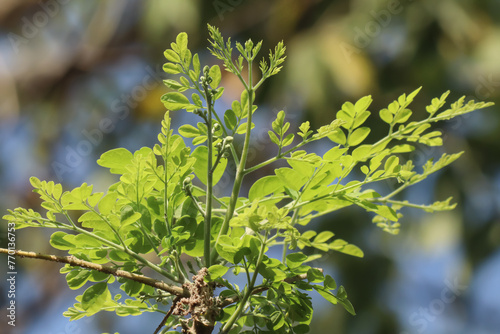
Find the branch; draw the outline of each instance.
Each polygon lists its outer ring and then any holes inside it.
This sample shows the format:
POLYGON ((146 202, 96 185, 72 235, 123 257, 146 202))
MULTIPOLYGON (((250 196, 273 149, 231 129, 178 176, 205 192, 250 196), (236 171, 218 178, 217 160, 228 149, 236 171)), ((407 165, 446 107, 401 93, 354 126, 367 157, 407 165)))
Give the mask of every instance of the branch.
POLYGON ((165 316, 162 321, 157 328, 154 333, 155 334, 159 333, 159 332, 165 324, 167 321, 169 317, 173 312, 176 307, 177 303, 180 301, 181 297, 182 296, 176 296, 172 302, 172 306, 171 307, 165 316))
POLYGON ((178 286, 168 284, 162 281, 158 280, 142 275, 129 272, 111 267, 93 263, 79 259, 73 256, 57 256, 19 250, 11 250, 3 248, 0 248, 0 253, 3 253, 20 257, 45 260, 50 261, 70 264, 70 265, 98 271, 119 277, 123 277, 140 283, 145 284, 172 294, 178 296, 188 297, 189 295, 188 291, 178 286))

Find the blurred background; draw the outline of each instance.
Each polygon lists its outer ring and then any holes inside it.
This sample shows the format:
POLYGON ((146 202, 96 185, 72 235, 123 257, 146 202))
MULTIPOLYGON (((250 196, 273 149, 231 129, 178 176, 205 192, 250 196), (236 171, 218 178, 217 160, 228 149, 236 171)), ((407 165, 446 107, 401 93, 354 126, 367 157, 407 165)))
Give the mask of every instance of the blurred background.
MULTIPOLYGON (((118 146, 131 150, 154 145, 165 109, 159 99, 167 90, 161 81, 167 77, 162 71, 163 52, 181 31, 188 32, 191 51, 199 53, 202 62, 216 63, 207 51, 207 23, 220 27, 224 36, 243 42, 249 38, 264 41, 262 56, 280 40, 285 40, 288 57, 282 72, 268 81, 256 95, 260 111, 256 115, 257 132, 254 137, 249 166, 272 156, 266 131, 279 110, 285 110, 292 129, 309 119, 313 129, 330 122, 345 100, 353 101, 370 93, 373 97, 370 140, 382 137, 388 130, 378 118, 378 111, 400 95, 424 86, 411 108, 415 119, 425 118, 425 105, 450 89, 449 103, 464 95, 471 100, 500 102, 500 2, 496 0, 389 0, 322 1, 318 0, 128 0, 86 1, 52 0, 31 1, 1 0, 0 11, 0 213, 19 206, 37 209, 39 202, 27 180, 32 176, 63 183, 65 190, 87 182, 95 185, 95 190, 103 191, 115 180, 95 163, 102 153, 118 146)), ((443 148, 418 147, 409 157, 418 165, 435 156, 466 150, 464 156, 447 169, 404 193, 402 197, 423 204, 453 196, 458 205, 454 211, 435 214, 406 209, 398 237, 387 234, 371 223, 371 216, 357 208, 349 208, 311 224, 311 228, 330 231, 365 250, 363 260, 332 252, 316 264, 344 285, 358 313, 355 317, 315 296, 315 312, 311 333, 363 334, 465 333, 500 334, 500 113, 497 105, 435 126, 445 134, 443 148)), ((74 297, 84 290, 70 291, 56 264, 31 260, 17 260, 16 328, 7 325, 7 280, 0 281, 1 333, 52 334, 153 332, 163 316, 156 314, 121 318, 110 312, 70 323, 61 313, 74 303, 74 297)), ((56 254, 48 244, 49 231, 24 229, 16 233, 16 248, 56 254)), ((227 89, 218 107, 223 112, 239 94, 240 85, 225 72, 222 83, 227 89)), ((195 121, 182 112, 172 113, 174 126, 195 121)), ((332 144, 328 140, 310 148, 319 153, 325 152, 332 144)), ((0 224, 0 244, 6 248, 6 224, 0 224)), ((227 193, 230 172, 223 179, 218 193, 227 193)), ((262 175, 250 174, 243 191, 262 175)), ((379 190, 387 193, 397 185, 386 183, 379 190)), ((4 274, 7 260, 2 255, 0 264, 4 274)))

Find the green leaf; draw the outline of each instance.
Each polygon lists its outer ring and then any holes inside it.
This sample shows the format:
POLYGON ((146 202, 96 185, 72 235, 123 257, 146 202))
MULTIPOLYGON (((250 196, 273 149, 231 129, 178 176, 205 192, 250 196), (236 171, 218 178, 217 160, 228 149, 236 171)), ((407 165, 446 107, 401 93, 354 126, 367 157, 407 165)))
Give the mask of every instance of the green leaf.
POLYGON ((226 126, 229 130, 233 130, 236 127, 237 123, 237 118, 235 112, 231 109, 227 109, 224 115, 224 121, 226 126))
POLYGON ((289 134, 283 139, 282 146, 283 147, 285 147, 291 145, 294 139, 294 134, 289 134))
POLYGON ((311 122, 307 121, 303 123, 302 123, 299 128, 300 132, 298 132, 298 135, 302 137, 304 140, 313 132, 311 131, 310 130, 310 123, 311 122))
POLYGON ((231 105, 231 107, 236 117, 242 117, 242 109, 241 105, 239 101, 233 101, 231 105))
POLYGON ((163 71, 169 74, 177 74, 181 73, 181 71, 177 65, 172 63, 167 63, 163 65, 163 71))
MULTIPOLYGON (((197 77, 198 75, 199 77, 200 69, 201 67, 199 58, 198 54, 195 54, 193 57, 193 65, 194 71, 197 77)), ((197 80, 192 80, 196 82, 199 79, 197 78, 196 78, 197 80)))
POLYGON ((327 136, 331 141, 332 141, 338 144, 343 145, 345 146, 346 142, 346 138, 345 134, 341 128, 339 128, 334 130, 327 136))
POLYGON ((353 306, 349 300, 345 299, 346 300, 339 300, 339 301, 342 305, 346 311, 347 311, 352 315, 356 315, 355 311, 353 306))
POLYGON ((323 156, 323 158, 324 160, 333 162, 338 160, 342 155, 346 153, 348 149, 346 148, 341 148, 338 146, 337 146, 327 151, 323 156))
POLYGON ((393 120, 393 115, 389 110, 384 108, 385 109, 380 110, 380 116, 383 121, 389 124, 391 124, 393 120))
POLYGON ((99 201, 98 206, 99 212, 104 215, 109 215, 114 207, 115 206, 118 195, 116 192, 110 192, 106 195, 99 201))
POLYGON ((179 53, 187 49, 188 41, 188 37, 187 33, 183 32, 182 32, 177 35, 176 40, 177 47, 179 48, 179 53))
POLYGON ((287 266, 293 269, 294 268, 296 268, 300 266, 308 259, 307 255, 304 254, 300 252, 295 252, 297 253, 292 253, 287 255, 286 258, 286 262, 287 266))
POLYGON ((174 111, 178 110, 183 109, 189 108, 189 106, 192 106, 189 101, 187 97, 186 97, 182 94, 178 92, 171 92, 164 94, 161 98, 161 99, 167 109, 174 111))
POLYGON ((174 80, 170 79, 167 80, 163 80, 164 84, 169 88, 174 90, 178 90, 184 86, 180 83, 174 80))
POLYGON ((260 199, 268 195, 282 190, 283 188, 280 178, 274 175, 268 175, 257 180, 252 186, 249 191, 248 198, 252 203, 256 199, 260 199))
POLYGON ((319 283, 324 281, 325 279, 325 278, 322 272, 318 269, 314 268, 310 268, 307 273, 307 278, 309 282, 314 283, 319 283))
POLYGON ((271 268, 264 266, 260 266, 259 269, 259 273, 266 279, 270 281, 281 281, 285 279, 287 275, 284 271, 278 268, 271 268))
POLYGON ((236 253, 239 251, 239 248, 234 246, 233 245, 231 237, 230 237, 226 235, 222 235, 221 237, 220 235, 219 241, 216 246, 217 251, 220 256, 227 261, 231 263, 236 263, 235 258, 236 253))
POLYGON ((371 96, 372 95, 368 95, 359 99, 355 104, 354 107, 355 113, 358 115, 364 112, 369 106, 372 102, 373 100, 371 96))
MULTIPOLYGON (((207 183, 208 156, 208 148, 205 146, 198 146, 193 152, 191 156, 197 159, 193 165, 195 174, 202 183, 206 185, 207 183)), ((217 183, 221 178, 224 172, 227 165, 227 159, 222 158, 213 173, 213 185, 217 184, 217 183)), ((213 156, 213 161, 215 161, 217 154, 214 149, 213 156)))
POLYGON ((352 155, 353 160, 356 161, 364 161, 370 156, 373 146, 371 145, 362 145, 353 150, 352 155))
POLYGON ((66 278, 68 285, 70 289, 75 290, 81 288, 87 282, 89 278, 91 273, 89 270, 81 269, 77 269, 70 271, 66 276, 66 278))
POLYGON ((269 136, 271 141, 275 144, 279 146, 280 142, 278 138, 274 132, 270 130, 269 129, 268 134, 269 136))
POLYGON ((279 311, 275 311, 271 316, 272 327, 275 332, 285 325, 285 319, 283 313, 279 311))
POLYGON ((330 243, 328 247, 333 250, 349 255, 357 257, 364 257, 364 254, 362 250, 356 246, 351 244, 348 244, 345 240, 339 239, 337 239, 330 243))
POLYGON ((327 241, 333 237, 334 235, 334 233, 330 231, 323 231, 316 235, 316 236, 313 242, 316 243, 323 243, 327 241))
POLYGON ((61 231, 57 231, 51 235, 50 242, 51 246, 57 249, 64 250, 69 250, 74 248, 77 246, 69 239, 73 236, 61 231))
POLYGON ((380 205, 382 206, 378 206, 377 210, 375 212, 379 215, 392 221, 397 221, 398 219, 398 217, 396 213, 392 208, 386 206, 380 205))
POLYGON ((174 51, 170 49, 166 49, 168 50, 164 51, 164 55, 167 60, 174 63, 179 63, 180 61, 180 59, 177 53, 174 51))
POLYGON ((324 287, 327 289, 331 290, 335 290, 337 287, 337 285, 335 281, 330 275, 327 275, 325 276, 324 287))
POLYGON ((97 160, 97 164, 105 168, 109 168, 111 173, 116 174, 123 174, 127 171, 126 166, 130 164, 133 157, 133 154, 125 148, 117 148, 106 152, 101 155, 100 159, 97 160))
MULTIPOLYGON (((237 134, 245 134, 247 130, 247 127, 248 123, 246 122, 240 125, 236 131, 237 134)), ((255 125, 252 121, 251 129, 252 129, 256 126, 255 125)))
POLYGON ((371 130, 369 127, 362 127, 357 129, 353 132, 351 134, 349 137, 348 144, 350 146, 354 146, 358 145, 366 139, 366 138, 369 134, 371 130))
POLYGON ((362 125, 367 119, 371 114, 369 111, 366 110, 357 115, 353 125, 353 129, 354 129, 362 125))
POLYGON ((90 287, 83 293, 81 303, 83 310, 94 313, 99 311, 104 303, 110 298, 110 295, 106 281, 101 283, 94 284, 94 285, 90 287))
POLYGON ((399 158, 395 156, 392 156, 388 158, 384 166, 384 168, 385 172, 389 174, 394 172, 392 171, 398 166, 399 162, 399 158))
POLYGON ((180 52, 180 53, 182 65, 183 65, 185 69, 189 69, 190 68, 192 55, 191 51, 188 49, 186 49, 180 52))
POLYGON ((212 265, 212 266, 208 268, 211 280, 214 280, 226 274, 226 273, 229 269, 230 268, 222 265, 212 265))
POLYGON ((298 334, 306 334, 310 332, 310 327, 306 324, 300 324, 293 327, 293 333, 298 334))
POLYGON ((328 291, 315 286, 315 290, 326 300, 334 305, 335 305, 338 303, 338 299, 333 294, 328 291))
POLYGON ((409 118, 412 115, 412 111, 409 109, 404 109, 397 114, 394 119, 394 123, 405 123, 409 118))
POLYGON ((193 145, 196 146, 201 144, 205 142, 206 140, 207 142, 207 136, 203 135, 201 136, 199 136, 193 139, 193 145))
POLYGON ((123 227, 134 223, 141 218, 142 214, 138 212, 134 212, 134 209, 130 206, 128 205, 123 207, 121 211, 120 222, 121 226, 123 227))
POLYGON ((180 126, 178 130, 179 134, 186 138, 192 138, 196 137, 200 135, 200 133, 199 129, 189 124, 185 124, 185 125, 180 126))
POLYGON ((275 173, 281 181, 283 186, 294 190, 299 191, 302 186, 307 182, 308 176, 299 173, 293 169, 284 167, 286 168, 280 168, 275 170, 275 173))
POLYGON ((219 66, 218 65, 214 65, 210 68, 209 73, 209 75, 212 79, 212 83, 211 81, 210 85, 212 89, 216 89, 219 85, 221 80, 221 71, 219 66))

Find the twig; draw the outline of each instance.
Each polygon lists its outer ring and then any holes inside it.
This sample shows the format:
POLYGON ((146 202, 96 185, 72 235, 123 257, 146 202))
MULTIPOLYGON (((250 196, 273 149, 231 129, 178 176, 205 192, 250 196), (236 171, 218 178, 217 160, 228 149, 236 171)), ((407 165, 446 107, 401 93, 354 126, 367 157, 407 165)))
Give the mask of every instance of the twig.
POLYGON ((73 256, 60 256, 44 254, 19 250, 11 250, 3 248, 0 248, 0 253, 12 255, 25 258, 39 259, 62 263, 66 263, 71 265, 94 270, 114 275, 118 277, 122 277, 142 283, 178 296, 188 297, 189 295, 188 291, 178 286, 168 284, 162 281, 158 280, 142 275, 129 272, 111 267, 93 263, 79 259, 73 256))
POLYGON ((172 306, 171 307, 155 331, 154 334, 157 334, 165 324, 167 321, 169 317, 173 312, 177 304, 181 298, 181 296, 176 296, 173 300, 172 302, 172 306))

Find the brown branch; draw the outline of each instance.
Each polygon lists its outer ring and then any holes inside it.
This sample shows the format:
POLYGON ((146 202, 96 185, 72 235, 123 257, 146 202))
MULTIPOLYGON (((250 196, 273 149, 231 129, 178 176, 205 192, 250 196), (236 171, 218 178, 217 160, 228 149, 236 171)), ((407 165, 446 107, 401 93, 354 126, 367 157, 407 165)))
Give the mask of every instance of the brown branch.
POLYGON ((154 333, 155 334, 159 333, 159 332, 165 324, 167 321, 169 317, 173 312, 177 305, 177 304, 181 298, 181 296, 177 296, 173 299, 172 304, 172 306, 171 307, 165 316, 162 321, 157 328, 154 333))
POLYGON ((151 278, 143 275, 137 274, 111 267, 93 263, 79 259, 73 256, 57 256, 19 250, 11 250, 3 248, 0 248, 0 253, 3 253, 15 256, 26 258, 38 259, 62 263, 66 263, 70 265, 94 270, 113 275, 118 277, 122 277, 142 283, 167 292, 177 296, 187 297, 189 296, 189 292, 183 288, 178 286, 168 284, 162 281, 151 278))
MULTIPOLYGON (((222 308, 226 307, 238 301, 240 297, 237 296, 233 297, 226 298, 219 303, 218 306, 222 308)), ((302 274, 284 279, 284 282, 290 283, 291 284, 297 281, 307 279, 307 274, 302 274)), ((267 286, 258 286, 260 287, 256 287, 252 292, 252 296, 253 295, 266 291, 271 287, 267 286)), ((323 273, 323 268, 314 268, 319 270, 323 273)))

